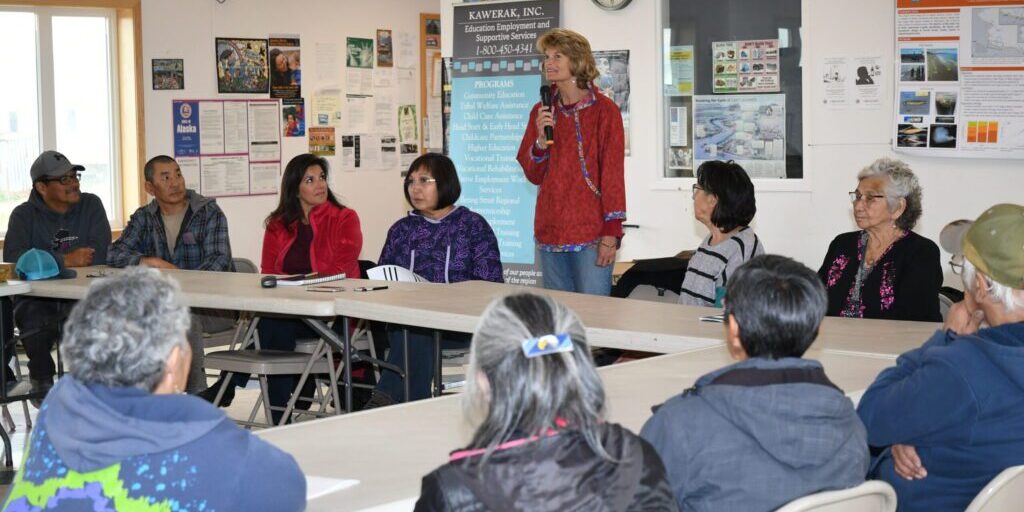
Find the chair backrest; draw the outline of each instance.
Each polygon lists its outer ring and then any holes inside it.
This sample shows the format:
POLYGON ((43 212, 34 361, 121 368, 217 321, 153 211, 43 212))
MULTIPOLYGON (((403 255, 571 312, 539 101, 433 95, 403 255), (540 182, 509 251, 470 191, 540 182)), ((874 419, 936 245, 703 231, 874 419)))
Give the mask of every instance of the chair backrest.
POLYGON ((778 509, 777 512, 894 512, 896 508, 896 494, 892 487, 886 482, 877 480, 870 480, 856 487, 835 491, 826 491, 806 496, 793 501, 778 509))
POLYGON ((992 512, 1010 510, 1020 510, 1024 501, 1024 466, 1014 466, 1003 471, 992 480, 974 499, 967 508, 965 512, 992 512))
POLYGON ((943 322, 947 319, 948 313, 950 309, 954 303, 954 301, 945 295, 940 292, 938 295, 939 306, 940 312, 943 322))
POLYGON ((258 269, 256 265, 250 260, 246 258, 233 258, 233 264, 235 268, 235 272, 246 273, 258 273, 258 269))
POLYGON ((952 287, 944 286, 940 288, 938 296, 939 302, 940 312, 944 322, 947 317, 948 312, 952 305, 964 299, 964 292, 952 287))

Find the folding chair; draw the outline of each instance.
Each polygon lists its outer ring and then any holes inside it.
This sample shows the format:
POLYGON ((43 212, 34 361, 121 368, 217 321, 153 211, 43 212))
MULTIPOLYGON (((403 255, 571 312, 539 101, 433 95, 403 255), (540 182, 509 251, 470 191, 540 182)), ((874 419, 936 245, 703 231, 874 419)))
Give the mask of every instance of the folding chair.
POLYGON ((895 491, 888 483, 878 480, 870 480, 856 487, 842 490, 820 492, 797 499, 778 509, 777 512, 895 512, 897 501, 895 491))
POLYGON ((992 480, 972 501, 965 512, 994 512, 1012 510, 1019 510, 1024 504, 1024 466, 1014 466, 1003 471, 992 480))

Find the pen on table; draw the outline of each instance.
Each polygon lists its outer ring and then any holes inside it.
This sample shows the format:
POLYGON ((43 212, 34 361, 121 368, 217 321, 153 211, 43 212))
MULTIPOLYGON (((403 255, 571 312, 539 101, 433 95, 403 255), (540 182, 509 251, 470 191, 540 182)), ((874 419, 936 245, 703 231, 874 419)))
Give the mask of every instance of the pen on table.
POLYGON ((370 287, 362 287, 354 288, 354 291, 361 292, 384 290, 388 289, 388 286, 374 286, 370 287))

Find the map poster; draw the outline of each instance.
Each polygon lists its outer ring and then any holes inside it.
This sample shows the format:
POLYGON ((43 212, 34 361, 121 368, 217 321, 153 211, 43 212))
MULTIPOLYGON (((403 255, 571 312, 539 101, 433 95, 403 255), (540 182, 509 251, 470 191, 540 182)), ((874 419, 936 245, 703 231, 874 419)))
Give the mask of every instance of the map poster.
POLYGON ((778 39, 771 40, 758 40, 715 42, 712 45, 713 93, 777 92, 780 90, 779 70, 780 68, 778 39))
POLYGON ((897 87, 893 143, 896 151, 939 156, 989 158, 1024 158, 1024 0, 989 0, 982 2, 967 0, 896 0, 897 87))
POLYGON ((694 169, 706 160, 733 160, 743 166, 751 178, 786 178, 785 111, 785 94, 760 94, 756 95, 694 95, 694 119, 693 126, 694 148, 693 163, 694 169))

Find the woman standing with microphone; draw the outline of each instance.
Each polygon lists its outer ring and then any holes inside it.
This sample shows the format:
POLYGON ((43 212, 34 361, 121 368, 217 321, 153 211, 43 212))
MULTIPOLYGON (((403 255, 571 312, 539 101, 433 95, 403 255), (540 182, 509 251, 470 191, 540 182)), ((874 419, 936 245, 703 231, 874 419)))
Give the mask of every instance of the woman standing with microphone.
POLYGON ((613 101, 600 93, 591 81, 599 76, 589 43, 582 35, 566 29, 553 29, 542 35, 537 42, 538 49, 544 53, 544 76, 551 85, 550 101, 534 105, 517 157, 528 180, 539 187, 535 217, 534 235, 539 251, 545 288, 608 296, 611 286, 612 265, 622 236, 622 222, 626 218, 623 170, 624 160, 624 133, 620 111, 613 101))

